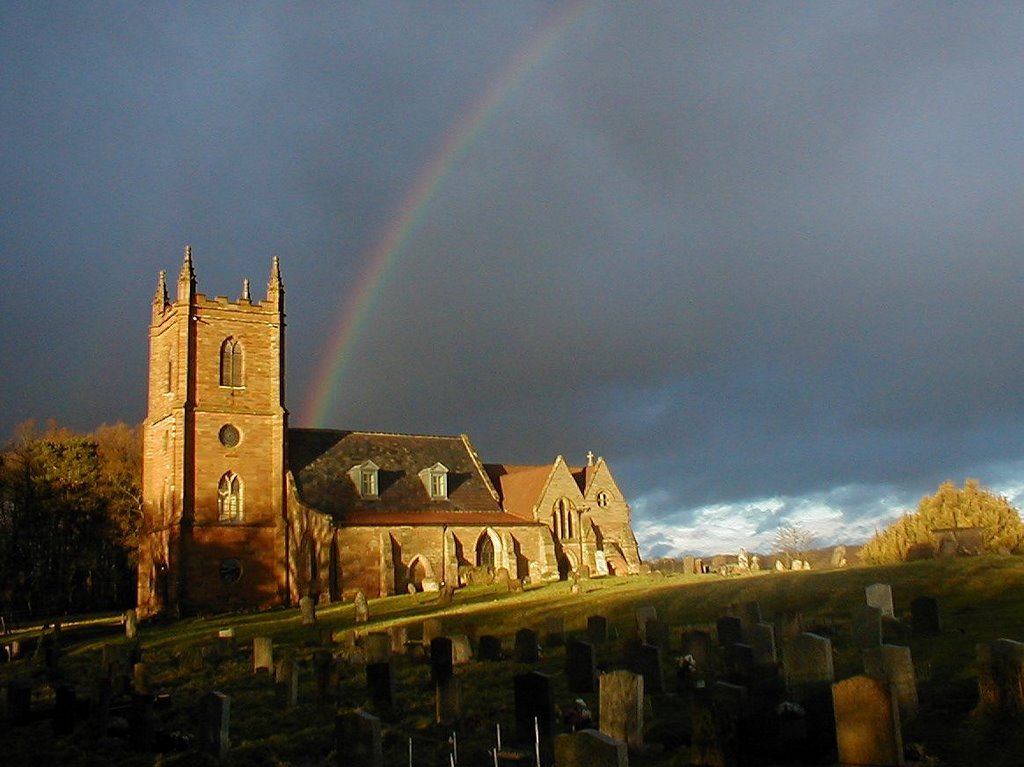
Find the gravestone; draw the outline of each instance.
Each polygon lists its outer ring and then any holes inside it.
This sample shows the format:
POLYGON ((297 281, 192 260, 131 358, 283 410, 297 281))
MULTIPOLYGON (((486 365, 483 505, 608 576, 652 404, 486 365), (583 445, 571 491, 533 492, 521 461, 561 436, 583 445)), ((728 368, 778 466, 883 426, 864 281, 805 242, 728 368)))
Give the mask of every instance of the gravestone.
POLYGON ((536 632, 528 628, 522 628, 516 632, 513 659, 518 662, 533 663, 539 661, 539 650, 536 632))
POLYGON ((856 676, 833 684, 832 688, 838 755, 840 764, 861 765, 904 765, 898 708, 891 696, 888 684, 881 680, 863 676, 856 676))
POLYGON ((392 662, 389 660, 384 662, 368 663, 366 667, 366 685, 368 696, 374 707, 387 710, 393 707, 395 700, 395 693, 394 676, 392 662))
POLYGON ((277 662, 275 669, 275 698, 278 705, 285 709, 293 709, 298 705, 299 666, 290 659, 283 659, 277 662))
POLYGON ((497 570, 495 574, 494 582, 497 588, 498 593, 508 593, 510 590, 510 578, 509 569, 502 567, 497 570))
POLYGON ((361 590, 356 592, 354 599, 354 619, 356 623, 363 623, 368 622, 370 615, 368 602, 364 593, 361 590))
POLYGON ((313 667, 316 691, 316 703, 319 709, 325 709, 333 702, 335 674, 335 663, 332 653, 328 650, 318 650, 313 653, 313 667))
POLYGON ((882 610, 875 606, 865 604, 855 606, 852 611, 851 622, 851 628, 853 647, 857 649, 864 650, 879 647, 882 642, 882 610))
POLYGON ((1009 718, 1014 718, 1024 714, 1024 643, 1004 638, 988 643, 980 643, 976 646, 977 658, 979 699, 978 708, 982 713, 1009 718))
POLYGON ((535 733, 535 722, 540 741, 544 744, 552 740, 554 725, 554 701, 551 677, 538 671, 514 676, 514 701, 516 732, 516 738, 521 743, 529 743, 534 741, 535 733))
POLYGON ((778 659, 776 647, 774 626, 770 623, 761 622, 751 625, 746 632, 747 641, 753 649, 754 661, 758 665, 776 664, 778 659))
POLYGON ((891 587, 889 584, 875 583, 866 587, 865 592, 866 600, 867 604, 879 608, 883 617, 894 618, 894 611, 891 587))
POLYGON ((693 555, 686 555, 683 559, 683 563, 682 567, 684 575, 695 575, 695 561, 693 555))
POLYGON ((435 682, 435 707, 436 723, 443 725, 453 725, 461 719, 462 713, 462 691, 461 680, 459 676, 452 675, 435 682))
POLYGON ((590 615, 587 620, 587 638, 591 643, 600 644, 604 643, 608 641, 608 620, 605 616, 599 615, 590 615))
POLYGON ((146 664, 142 662, 133 664, 132 670, 132 688, 135 693, 144 694, 149 694, 149 678, 146 664))
POLYGON ((783 611, 775 615, 774 620, 776 639, 777 643, 800 636, 804 631, 802 614, 798 612, 788 611, 783 611))
POLYGON ((499 637, 485 634, 479 638, 478 651, 478 659, 482 661, 501 661, 503 656, 502 653, 501 641, 499 637))
POLYGON ((371 632, 363 639, 363 647, 366 663, 386 663, 391 659, 392 646, 391 636, 384 632, 371 632))
POLYGON ((625 743, 595 730, 586 729, 570 734, 563 734, 556 736, 554 744, 555 754, 555 767, 628 767, 628 751, 625 743))
POLYGON ((381 735, 381 726, 379 718, 361 710, 339 712, 335 718, 335 741, 336 763, 337 767, 383 767, 384 763, 381 735))
POLYGON ((641 642, 646 642, 646 625, 649 620, 657 620, 657 611, 655 607, 649 605, 640 607, 635 609, 636 632, 641 642))
POLYGON ((253 640, 253 672, 265 671, 272 673, 274 668, 273 655, 273 640, 269 637, 255 637, 253 640))
POLYGON ((722 648, 722 657, 727 679, 730 683, 737 685, 749 685, 754 678, 755 661, 754 650, 751 645, 743 643, 733 643, 722 648))
POLYGON ((792 639, 785 640, 783 644, 783 670, 787 688, 791 693, 798 693, 803 687, 830 684, 834 681, 834 670, 831 643, 829 639, 812 633, 805 633, 792 639))
POLYGON ((391 651, 392 655, 398 655, 405 654, 407 649, 408 635, 408 628, 404 625, 390 627, 387 632, 390 640, 391 651))
POLYGON ((219 761, 225 760, 230 746, 229 734, 230 718, 230 697, 218 692, 210 692, 202 698, 202 719, 200 728, 199 741, 200 751, 219 761))
POLYGON ((593 693, 595 686, 595 659, 594 646, 587 642, 572 639, 566 644, 565 653, 565 672, 568 690, 572 692, 583 693, 593 693))
POLYGON ((754 600, 749 602, 743 602, 738 605, 736 616, 740 618, 743 630, 747 630, 751 626, 755 625, 762 622, 762 611, 759 603, 754 600))
POLYGON ((430 643, 430 663, 432 680, 436 681, 447 678, 453 674, 453 654, 452 641, 450 637, 434 637, 430 643))
POLYGON ((695 574, 703 574, 706 572, 704 563, 702 558, 694 558, 694 570, 695 574))
POLYGON ((625 742, 631 750, 640 750, 643 746, 644 710, 644 678, 640 675, 620 670, 602 674, 599 678, 599 727, 601 732, 615 739, 625 742))
POLYGON ((941 622, 939 612, 938 600, 933 597, 921 596, 914 599, 910 606, 914 636, 924 636, 941 634, 941 622))
POLYGON ((429 646, 432 640, 437 637, 444 636, 443 627, 440 619, 430 618, 423 621, 422 626, 422 640, 425 646, 429 646))
POLYGON ((915 673, 910 647, 883 644, 878 647, 863 651, 863 658, 865 675, 886 681, 891 686, 900 711, 900 721, 906 723, 914 719, 918 712, 918 698, 915 673))
POLYGON ((469 637, 464 634, 458 634, 450 637, 452 644, 452 660, 454 665, 460 665, 468 663, 472 660, 473 656, 471 643, 469 637))
POLYGON ((226 628, 218 630, 217 641, 216 645, 218 649, 218 655, 222 658, 229 658, 234 655, 235 647, 235 635, 234 628, 226 628))
POLYGON ((315 625, 317 621, 316 614, 316 604, 312 597, 307 595, 302 597, 299 601, 301 620, 303 625, 315 625))
POLYGON ((746 686, 719 681, 712 684, 711 691, 712 715, 714 720, 715 742, 704 744, 711 751, 717 751, 725 757, 725 763, 748 764, 755 749, 754 740, 751 736, 751 707, 746 686))
POLYGON ((712 668, 712 641, 709 633, 701 630, 682 631, 681 638, 681 644, 682 654, 692 656, 696 667, 695 671, 701 674, 707 673, 712 668))
POLYGON ((725 646, 743 641, 742 621, 737 617, 731 616, 723 616, 717 619, 716 624, 717 638, 719 646, 725 646))
POLYGON ((656 619, 647 621, 645 634, 647 644, 658 647, 665 659, 670 655, 671 651, 670 628, 667 623, 656 619))
POLYGON ((565 625, 564 618, 557 616, 550 616, 545 619, 545 644, 548 646, 559 646, 565 643, 565 625))
POLYGON ((637 640, 631 640, 626 643, 624 650, 624 659, 626 667, 634 673, 641 674, 644 678, 645 691, 649 694, 665 692, 664 668, 662 662, 662 655, 660 649, 652 645, 642 644, 637 640))
POLYGON ((846 546, 840 545, 834 548, 831 554, 830 561, 830 566, 833 568, 841 568, 846 567, 847 563, 846 556, 846 546))
POLYGON ((137 615, 135 609, 128 609, 125 613, 124 619, 125 637, 129 640, 134 640, 137 635, 137 615))

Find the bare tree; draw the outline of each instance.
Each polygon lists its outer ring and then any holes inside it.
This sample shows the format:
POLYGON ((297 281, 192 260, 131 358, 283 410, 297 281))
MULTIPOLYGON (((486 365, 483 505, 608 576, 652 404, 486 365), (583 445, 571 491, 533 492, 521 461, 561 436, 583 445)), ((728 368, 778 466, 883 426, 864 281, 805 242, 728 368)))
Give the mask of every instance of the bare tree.
POLYGON ((774 553, 780 555, 788 569, 791 568, 794 560, 805 560, 808 552, 813 548, 816 537, 814 533, 798 523, 787 522, 776 530, 774 538, 774 553))

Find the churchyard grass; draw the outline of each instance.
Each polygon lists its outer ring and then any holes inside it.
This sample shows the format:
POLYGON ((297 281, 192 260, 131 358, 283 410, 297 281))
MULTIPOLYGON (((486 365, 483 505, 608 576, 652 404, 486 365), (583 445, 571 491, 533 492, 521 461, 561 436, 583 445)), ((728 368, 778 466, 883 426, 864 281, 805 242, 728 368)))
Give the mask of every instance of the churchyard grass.
MULTIPOLYGON (((437 610, 435 594, 415 594, 370 601, 370 621, 356 626, 352 602, 317 607, 317 625, 302 626, 298 608, 141 624, 137 638, 152 692, 163 695, 152 710, 155 735, 141 746, 125 734, 140 726, 115 692, 106 728, 96 724, 86 704, 70 735, 54 736, 51 720, 13 726, 6 709, 0 728, 4 764, 151 765, 162 748, 161 765, 203 764, 196 752, 200 699, 214 689, 231 697, 229 765, 334 765, 334 702, 318 702, 312 655, 332 633, 340 641, 345 631, 378 632, 402 624, 416 627, 426 618, 440 618, 446 634, 492 634, 506 640, 506 656, 511 655, 511 637, 523 626, 535 629, 544 648, 537 663, 475 661, 455 667, 462 684, 462 719, 456 726, 435 725, 434 686, 426 659, 398 656, 393 664, 395 705, 381 712, 385 765, 408 765, 408 743, 412 738, 415 766, 448 765, 451 732, 456 733, 462 766, 485 765, 499 723, 507 745, 514 737, 513 690, 515 676, 534 669, 552 676, 555 704, 566 711, 578 696, 597 714, 597 694, 569 692, 564 673, 564 647, 545 643, 545 619, 564 618, 566 634, 584 639, 588 615, 606 615, 618 639, 595 647, 598 668, 621 668, 622 640, 635 632, 634 609, 650 604, 659 620, 672 626, 671 642, 677 651, 682 628, 715 632, 716 621, 732 603, 759 602, 765 621, 782 612, 801 612, 804 629, 831 639, 836 680, 864 673, 861 656, 850 635, 851 608, 863 603, 865 586, 876 583, 891 584, 896 616, 883 621, 883 642, 911 647, 922 713, 904 726, 904 743, 918 743, 942 764, 1019 764, 1024 747, 1023 729, 971 713, 978 702, 976 644, 1006 638, 1024 641, 1024 557, 990 557, 918 561, 903 565, 800 572, 765 572, 743 576, 646 576, 582 580, 582 594, 572 595, 568 582, 532 587, 517 595, 487 585, 459 590, 452 604, 437 610), (271 637, 275 660, 290 656, 301 666, 298 705, 290 709, 275 697, 271 675, 252 672, 252 646, 255 637, 271 637), (910 627, 910 602, 922 594, 937 598, 942 618, 941 634, 915 637, 910 627), (217 648, 219 629, 234 629, 233 649, 217 648)), ((61 631, 59 661, 49 668, 40 656, 0 665, 0 684, 21 680, 32 686, 32 712, 38 717, 53 709, 57 686, 73 684, 80 700, 93 696, 103 645, 120 647, 126 655, 132 644, 112 625, 105 636, 69 628, 61 631)), ((682 696, 655 696, 647 714, 645 741, 652 749, 631 759, 631 764, 661 766, 689 764, 685 743, 694 719, 682 696)), ((364 665, 340 663, 336 690, 343 706, 357 707, 368 701, 364 665)), ((31 646, 39 631, 4 637, 31 646)))

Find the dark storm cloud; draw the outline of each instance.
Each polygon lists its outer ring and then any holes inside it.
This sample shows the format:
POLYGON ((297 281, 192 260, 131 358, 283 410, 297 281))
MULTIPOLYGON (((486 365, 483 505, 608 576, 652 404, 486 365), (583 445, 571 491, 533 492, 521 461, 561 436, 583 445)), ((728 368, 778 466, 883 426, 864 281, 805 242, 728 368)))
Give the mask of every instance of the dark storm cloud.
MULTIPOLYGON (((1006 488, 1020 487, 1024 318, 1018 296, 1024 274, 1022 209, 1024 16, 1010 5, 946 7, 844 3, 590 5, 514 85, 449 168, 378 292, 329 418, 337 426, 470 434, 489 460, 544 461, 559 451, 578 462, 588 448, 606 454, 657 546, 664 530, 736 528, 762 538, 781 522, 806 519, 838 533, 870 534, 873 520, 896 513, 944 479, 975 475, 1006 488)), ((289 306, 289 403, 295 412, 304 401, 343 306, 407 189, 465 112, 551 18, 551 4, 367 4, 344 6, 10 6, 3 23, 3 148, 5 332, 0 337, 5 428, 26 417, 52 415, 79 427, 143 416, 144 322, 158 269, 176 270, 184 242, 193 243, 202 290, 236 295, 243 275, 260 285, 272 254, 282 255, 289 306)))

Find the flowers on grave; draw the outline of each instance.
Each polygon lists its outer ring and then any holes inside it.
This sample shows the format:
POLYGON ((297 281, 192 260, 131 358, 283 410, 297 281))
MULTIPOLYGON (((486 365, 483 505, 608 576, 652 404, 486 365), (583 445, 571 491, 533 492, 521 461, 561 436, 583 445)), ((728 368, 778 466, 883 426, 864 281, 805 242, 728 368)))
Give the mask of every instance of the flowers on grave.
POLYGON ((777 707, 776 712, 780 719, 786 720, 790 720, 803 718, 806 714, 805 709, 798 703, 791 701, 782 701, 777 707))
POLYGON ((677 671, 681 674, 691 673, 696 670, 697 665, 695 659, 692 654, 688 654, 681 657, 676 658, 676 665, 677 671))
POLYGON ((563 722, 572 732, 593 727, 593 718, 588 706, 582 698, 576 698, 572 707, 563 715, 563 722))

